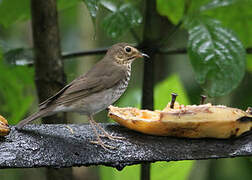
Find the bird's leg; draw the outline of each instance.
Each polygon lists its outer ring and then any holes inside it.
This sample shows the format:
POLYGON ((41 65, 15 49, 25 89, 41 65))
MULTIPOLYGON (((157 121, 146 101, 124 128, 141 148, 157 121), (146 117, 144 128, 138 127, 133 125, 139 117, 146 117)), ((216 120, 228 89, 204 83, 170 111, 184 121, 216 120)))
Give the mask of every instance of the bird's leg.
POLYGON ((92 119, 91 118, 92 123, 94 123, 96 127, 98 127, 103 133, 104 134, 99 136, 102 137, 106 137, 111 140, 121 140, 125 139, 125 137, 115 136, 111 135, 104 130, 99 124, 92 119))
POLYGON ((107 148, 111 149, 115 149, 115 147, 113 146, 107 145, 104 143, 103 142, 100 137, 102 135, 100 135, 95 127, 96 126, 92 123, 95 122, 92 117, 93 116, 88 116, 89 121, 91 126, 95 133, 97 137, 97 141, 90 141, 91 143, 100 145, 101 146, 105 149, 107 150, 107 148))

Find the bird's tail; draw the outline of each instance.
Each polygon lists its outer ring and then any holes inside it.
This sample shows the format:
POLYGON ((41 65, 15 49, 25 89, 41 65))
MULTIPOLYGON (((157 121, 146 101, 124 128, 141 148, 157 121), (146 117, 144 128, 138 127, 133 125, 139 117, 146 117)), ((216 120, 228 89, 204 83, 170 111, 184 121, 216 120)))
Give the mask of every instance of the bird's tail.
POLYGON ((38 118, 47 116, 48 112, 47 114, 47 111, 41 110, 37 112, 36 112, 23 120, 19 122, 16 126, 17 129, 20 129, 28 123, 38 118))

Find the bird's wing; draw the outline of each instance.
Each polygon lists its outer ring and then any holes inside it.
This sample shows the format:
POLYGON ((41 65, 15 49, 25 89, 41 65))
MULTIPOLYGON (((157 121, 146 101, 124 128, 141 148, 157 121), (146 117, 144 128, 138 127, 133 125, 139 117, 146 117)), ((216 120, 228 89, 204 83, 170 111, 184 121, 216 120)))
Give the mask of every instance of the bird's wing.
POLYGON ((99 91, 103 89, 107 89, 112 87, 121 80, 122 77, 125 77, 125 70, 119 66, 114 64, 113 64, 109 66, 103 66, 102 65, 103 69, 99 68, 102 64, 97 63, 99 64, 95 65, 93 69, 86 74, 81 76, 73 81, 68 85, 66 86, 56 94, 45 101, 39 105, 39 108, 42 109, 46 108, 51 105, 66 105, 66 106, 73 103, 74 102, 91 94, 99 91))
POLYGON ((46 108, 49 103, 52 102, 65 92, 65 90, 69 88, 72 84, 71 82, 70 84, 69 84, 64 87, 54 95, 47 99, 41 103, 39 104, 39 108, 40 110, 46 108))

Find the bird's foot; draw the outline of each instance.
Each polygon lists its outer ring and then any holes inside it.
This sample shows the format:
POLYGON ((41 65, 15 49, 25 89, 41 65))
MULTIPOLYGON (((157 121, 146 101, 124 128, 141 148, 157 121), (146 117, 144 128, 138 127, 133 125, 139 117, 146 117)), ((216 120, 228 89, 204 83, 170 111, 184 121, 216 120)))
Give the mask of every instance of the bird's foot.
POLYGON ((115 136, 111 135, 104 130, 105 129, 101 127, 98 123, 93 120, 91 120, 91 123, 95 124, 95 126, 99 128, 102 132, 104 134, 100 135, 102 134, 99 134, 100 137, 105 137, 111 140, 124 140, 125 138, 126 137, 115 136))
POLYGON ((103 128, 103 134, 98 136, 103 137, 105 137, 111 140, 123 140, 127 138, 123 137, 117 136, 112 136, 114 135, 107 133, 103 128))
POLYGON ((105 137, 111 140, 122 140, 126 138, 122 137, 116 136, 111 135, 104 130, 98 123, 93 120, 92 116, 89 116, 89 118, 90 124, 96 135, 97 136, 97 140, 95 141, 91 141, 91 143, 100 145, 101 146, 105 149, 107 150, 110 149, 116 149, 116 147, 105 144, 101 139, 101 137, 105 137), (97 128, 102 131, 102 134, 98 133, 97 128))
POLYGON ((116 147, 109 145, 108 145, 103 142, 102 142, 100 138, 98 138, 97 141, 90 141, 90 143, 96 144, 101 146, 102 147, 106 150, 113 149, 111 150, 116 149, 116 147))

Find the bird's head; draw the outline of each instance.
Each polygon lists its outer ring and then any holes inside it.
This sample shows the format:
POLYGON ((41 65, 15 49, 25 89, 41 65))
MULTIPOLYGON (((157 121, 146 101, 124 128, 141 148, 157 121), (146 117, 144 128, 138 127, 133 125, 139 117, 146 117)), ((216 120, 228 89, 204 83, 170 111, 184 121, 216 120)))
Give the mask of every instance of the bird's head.
POLYGON ((149 57, 148 55, 141 52, 135 48, 126 43, 119 43, 114 45, 108 50, 107 55, 112 56, 115 61, 120 64, 127 65, 131 64, 136 58, 149 57))

